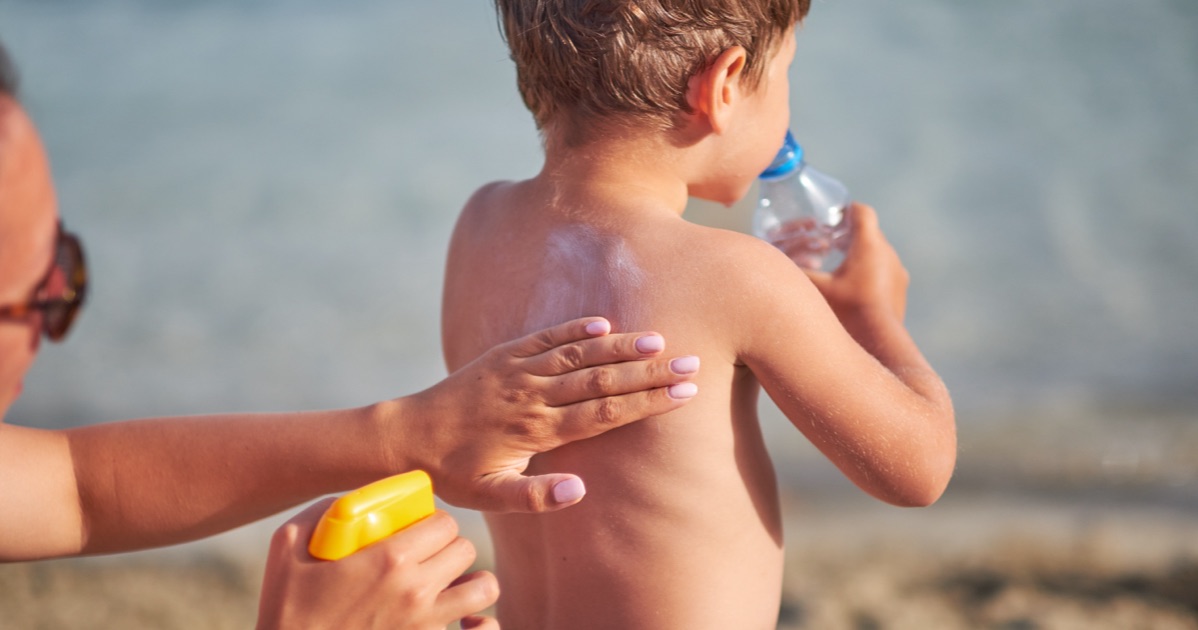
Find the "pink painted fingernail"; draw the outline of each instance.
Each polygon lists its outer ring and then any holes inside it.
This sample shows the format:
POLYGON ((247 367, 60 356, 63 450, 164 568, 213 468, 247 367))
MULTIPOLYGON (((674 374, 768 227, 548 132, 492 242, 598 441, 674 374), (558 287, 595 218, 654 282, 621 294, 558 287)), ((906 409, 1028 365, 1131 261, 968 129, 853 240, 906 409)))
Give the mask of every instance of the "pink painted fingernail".
POLYGON ((697 394, 698 388, 696 384, 688 382, 673 385, 668 388, 667 391, 670 397, 676 399, 688 399, 693 397, 697 394))
POLYGON ((699 370, 700 364, 700 359, 696 356, 686 356, 673 359, 670 363, 670 368, 673 373, 682 375, 695 373, 699 370))
POLYGON ((659 335, 647 335, 637 339, 635 343, 635 347, 639 352, 646 353, 660 352, 665 348, 664 338, 659 335))
POLYGON ((582 498, 586 492, 585 486, 581 479, 573 478, 555 484, 553 488, 553 498, 556 503, 561 504, 565 504, 572 503, 582 498))
POLYGON ((611 326, 609 322, 604 320, 588 323, 585 328, 586 332, 591 335, 601 335, 609 333, 611 330, 611 326))

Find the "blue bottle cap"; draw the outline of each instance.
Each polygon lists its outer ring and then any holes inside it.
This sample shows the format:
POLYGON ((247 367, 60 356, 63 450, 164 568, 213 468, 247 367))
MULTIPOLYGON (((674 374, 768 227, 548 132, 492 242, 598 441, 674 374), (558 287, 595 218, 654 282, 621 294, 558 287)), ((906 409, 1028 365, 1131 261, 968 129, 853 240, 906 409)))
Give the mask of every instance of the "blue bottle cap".
POLYGON ((795 140, 792 133, 788 130, 782 147, 771 164, 758 178, 765 180, 772 180, 784 177, 792 173, 799 168, 803 160, 803 151, 801 147, 795 140))

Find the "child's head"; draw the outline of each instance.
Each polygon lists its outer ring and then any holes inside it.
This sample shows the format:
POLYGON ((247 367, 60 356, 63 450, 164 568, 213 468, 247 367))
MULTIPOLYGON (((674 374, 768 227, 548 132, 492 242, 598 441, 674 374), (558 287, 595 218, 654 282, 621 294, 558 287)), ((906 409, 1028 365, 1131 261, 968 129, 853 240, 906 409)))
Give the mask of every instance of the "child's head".
POLYGON ((747 51, 743 75, 753 88, 785 33, 806 15, 811 0, 496 0, 498 14, 517 69, 519 90, 542 131, 562 132, 570 145, 585 141, 588 130, 637 124, 669 129, 676 125, 680 114, 692 111, 687 99, 688 81, 724 51, 738 45, 747 51))

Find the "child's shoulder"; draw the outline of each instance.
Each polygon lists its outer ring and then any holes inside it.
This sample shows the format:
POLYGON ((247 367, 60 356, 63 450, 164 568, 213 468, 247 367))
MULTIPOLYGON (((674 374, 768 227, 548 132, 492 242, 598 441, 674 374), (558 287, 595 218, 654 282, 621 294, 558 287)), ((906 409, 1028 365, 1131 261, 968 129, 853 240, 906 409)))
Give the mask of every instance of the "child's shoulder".
POLYGON ((512 195, 519 182, 508 180, 499 180, 484 184, 474 191, 463 206, 463 214, 476 212, 502 204, 504 200, 512 195))
POLYGON ((772 245, 756 237, 739 232, 700 225, 690 224, 672 245, 678 253, 678 265, 671 265, 671 274, 687 268, 684 285, 703 295, 709 305, 721 304, 724 310, 732 319, 733 327, 741 333, 749 333, 763 326, 768 327, 824 302, 818 290, 804 271, 784 253, 772 245))
POLYGON ((692 261, 697 263, 708 273, 715 273, 741 286, 780 278, 790 278, 806 280, 806 276, 791 259, 774 246, 754 236, 731 230, 689 223, 687 229, 679 236, 678 245, 692 261))
POLYGON ((498 223, 504 221, 506 217, 505 208, 512 206, 517 196, 515 192, 519 182, 504 180, 490 182, 481 186, 472 193, 463 206, 458 216, 455 227, 455 234, 460 236, 480 230, 486 231, 495 228, 498 223))

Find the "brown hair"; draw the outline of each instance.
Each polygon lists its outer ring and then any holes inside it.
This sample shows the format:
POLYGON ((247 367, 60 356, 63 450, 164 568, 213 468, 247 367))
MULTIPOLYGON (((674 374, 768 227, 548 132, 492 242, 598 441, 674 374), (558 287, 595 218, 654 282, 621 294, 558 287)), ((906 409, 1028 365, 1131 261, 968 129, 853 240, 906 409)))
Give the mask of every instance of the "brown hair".
POLYGON ((621 124, 612 117, 624 116, 665 129, 673 127, 678 113, 691 111, 686 96, 689 80, 731 46, 742 46, 748 54, 744 72, 750 88, 756 87, 783 33, 806 15, 811 0, 495 0, 498 18, 517 70, 519 91, 540 129, 564 123, 576 141, 582 126, 621 124))

